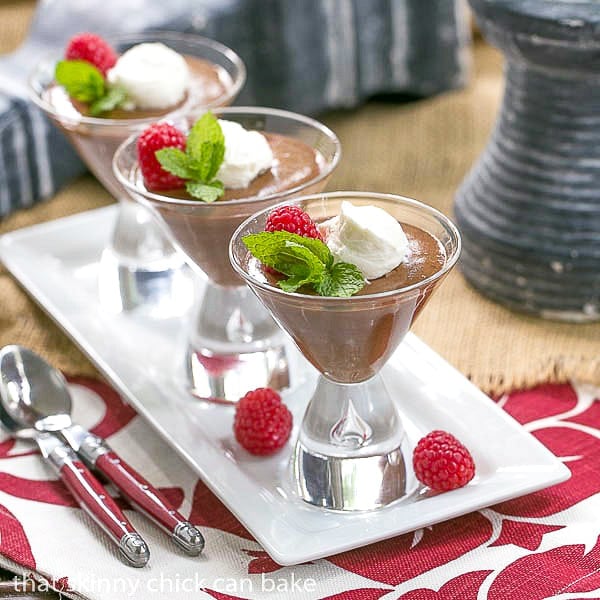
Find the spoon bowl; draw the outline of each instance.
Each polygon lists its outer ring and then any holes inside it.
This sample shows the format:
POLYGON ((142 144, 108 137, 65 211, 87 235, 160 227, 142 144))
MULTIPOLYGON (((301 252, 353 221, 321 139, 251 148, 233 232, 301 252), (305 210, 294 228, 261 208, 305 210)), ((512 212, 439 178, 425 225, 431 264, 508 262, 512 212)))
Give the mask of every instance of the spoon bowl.
POLYGON ((0 418, 6 428, 22 437, 32 437, 32 430, 39 432, 57 432, 71 425, 70 415, 72 402, 66 381, 61 373, 29 349, 16 345, 9 345, 0 350, 0 418))

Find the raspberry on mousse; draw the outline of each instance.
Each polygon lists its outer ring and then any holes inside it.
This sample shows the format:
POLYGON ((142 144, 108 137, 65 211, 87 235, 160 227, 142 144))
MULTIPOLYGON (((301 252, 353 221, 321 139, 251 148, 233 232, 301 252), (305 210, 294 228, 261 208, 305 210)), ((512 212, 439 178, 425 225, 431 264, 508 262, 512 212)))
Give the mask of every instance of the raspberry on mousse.
POLYGON ((137 142, 137 152, 140 169, 146 185, 150 190, 164 190, 177 188, 185 185, 185 181, 163 169, 155 155, 156 151, 166 148, 177 148, 183 151, 186 146, 186 137, 182 131, 168 123, 154 123, 141 133, 137 142))
POLYGON ((278 207, 269 213, 265 226, 265 231, 270 232, 281 231, 285 231, 306 237, 318 239, 323 241, 322 237, 312 219, 307 213, 297 206, 293 205, 278 207))
POLYGON ((456 489, 465 486, 475 475, 475 464, 471 455, 467 449, 456 437, 449 433, 441 430, 434 430, 420 440, 414 450, 413 455, 413 466, 416 476, 419 481, 433 490, 442 492, 456 489))
POLYGON ((105 77, 108 70, 112 68, 117 62, 117 54, 106 40, 95 34, 86 32, 75 35, 69 41, 65 53, 66 60, 82 60, 94 65, 105 77))

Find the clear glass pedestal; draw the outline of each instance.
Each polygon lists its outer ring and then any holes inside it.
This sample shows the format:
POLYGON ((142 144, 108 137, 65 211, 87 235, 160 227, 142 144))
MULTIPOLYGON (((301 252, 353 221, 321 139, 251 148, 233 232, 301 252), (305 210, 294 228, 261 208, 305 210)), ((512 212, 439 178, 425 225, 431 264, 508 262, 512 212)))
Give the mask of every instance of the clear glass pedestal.
POLYGON ((150 211, 146 208, 129 200, 121 200, 111 241, 102 253, 99 275, 99 294, 102 305, 111 312, 136 312, 157 319, 181 316, 191 307, 194 295, 193 275, 180 252, 175 249, 150 211))
POLYGON ((289 365, 285 342, 285 335, 249 288, 245 286, 220 286, 208 280, 198 295, 196 308, 193 312, 189 330, 186 368, 190 391, 196 397, 213 402, 236 403, 247 391, 262 387, 270 387, 280 391, 290 386, 289 365))
POLYGON ((297 493, 304 501, 317 506, 342 511, 372 510, 411 496, 417 489, 413 478, 407 478, 407 469, 411 469, 409 449, 399 413, 379 374, 365 382, 353 384, 339 384, 321 376, 303 419, 293 458, 293 470, 297 493))

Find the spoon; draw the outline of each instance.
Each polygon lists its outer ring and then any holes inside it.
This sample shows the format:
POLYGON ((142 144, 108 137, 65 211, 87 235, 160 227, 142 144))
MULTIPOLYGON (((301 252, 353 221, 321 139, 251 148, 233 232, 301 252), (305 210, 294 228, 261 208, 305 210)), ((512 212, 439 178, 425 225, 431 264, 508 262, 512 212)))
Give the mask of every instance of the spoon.
POLYGON ((0 350, 0 421, 7 431, 17 438, 33 440, 37 443, 43 456, 60 478, 79 504, 116 544, 121 554, 130 565, 137 567, 144 567, 150 558, 148 546, 101 484, 79 459, 73 450, 59 438, 40 427, 36 413, 32 408, 32 402, 35 397, 41 395, 47 397, 49 406, 55 406, 60 400, 56 387, 46 384, 40 374, 39 365, 29 363, 29 352, 16 346, 8 346, 0 350))
POLYGON ((38 431, 57 433, 65 440, 72 450, 76 451, 88 467, 95 470, 116 486, 135 508, 147 516, 172 537, 175 542, 188 554, 194 556, 199 555, 204 547, 204 539, 200 531, 182 516, 172 505, 167 498, 114 452, 105 440, 72 422, 71 415, 72 400, 65 380, 61 373, 50 365, 42 358, 28 349, 16 346, 10 346, 1 351, 10 356, 18 356, 23 365, 21 377, 22 384, 29 386, 30 392, 24 401, 19 403, 16 409, 28 417, 38 431))

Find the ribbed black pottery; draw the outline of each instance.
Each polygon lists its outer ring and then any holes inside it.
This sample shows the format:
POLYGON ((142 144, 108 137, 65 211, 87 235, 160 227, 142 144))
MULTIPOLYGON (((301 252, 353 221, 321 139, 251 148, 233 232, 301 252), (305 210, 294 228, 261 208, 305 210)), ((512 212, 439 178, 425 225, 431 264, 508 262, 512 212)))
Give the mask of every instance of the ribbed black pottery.
POLYGON ((504 98, 494 130, 486 148, 458 191, 455 206, 456 219, 463 235, 462 269, 469 282, 484 294, 512 308, 550 318, 571 321, 600 320, 600 1, 496 0, 469 0, 485 37, 504 52, 506 61, 504 98))

